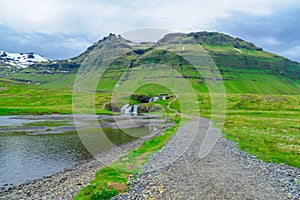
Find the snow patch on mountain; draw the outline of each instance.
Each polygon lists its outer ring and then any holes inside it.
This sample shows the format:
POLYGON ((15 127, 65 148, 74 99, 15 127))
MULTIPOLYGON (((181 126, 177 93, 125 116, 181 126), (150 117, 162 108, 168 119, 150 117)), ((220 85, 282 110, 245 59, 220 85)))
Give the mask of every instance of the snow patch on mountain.
POLYGON ((32 53, 9 53, 4 51, 0 51, 0 62, 3 62, 7 64, 12 65, 18 68, 25 68, 35 63, 42 62, 48 62, 51 60, 46 58, 45 58, 40 55, 32 53))

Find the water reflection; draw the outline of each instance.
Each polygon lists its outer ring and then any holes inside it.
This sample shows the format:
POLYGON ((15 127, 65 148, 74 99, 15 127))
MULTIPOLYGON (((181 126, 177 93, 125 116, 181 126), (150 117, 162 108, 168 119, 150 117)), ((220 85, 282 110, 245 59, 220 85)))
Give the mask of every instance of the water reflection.
POLYGON ((11 184, 11 183, 17 185, 27 181, 37 179, 54 173, 75 165, 81 161, 92 157, 86 150, 82 144, 76 133, 52 135, 40 135, 32 136, 20 133, 16 134, 8 133, 10 134, 0 133, 0 185, 11 184))
MULTIPOLYGON (((22 118, 0 117, 0 191, 8 188, 11 184, 18 185, 28 181, 38 179, 55 173, 71 167, 85 160, 92 158, 92 155, 87 151, 78 135, 76 131, 70 131, 66 133, 54 134, 46 134, 52 131, 44 131, 44 135, 39 132, 43 132, 38 126, 34 126, 35 129, 29 128, 25 124, 36 122, 53 120, 59 124, 59 120, 72 120, 71 115, 61 116, 40 116, 42 117, 34 116, 26 117, 22 118), (7 129, 7 127, 16 127, 16 132, 11 129, 7 129), (34 134, 31 130, 36 130, 40 134, 34 134)), ((144 117, 143 122, 139 119, 134 122, 135 127, 128 126, 129 122, 123 119, 124 128, 120 129, 116 126, 115 121, 107 117, 102 117, 103 129, 104 133, 103 137, 107 137, 113 145, 119 145, 153 133, 160 129, 159 125, 160 121, 154 121, 144 117), (153 123, 146 125, 146 121, 153 123)), ((95 133, 95 128, 84 129, 84 133, 91 136, 95 133)), ((63 128, 74 126, 73 124, 65 125, 61 127, 57 127, 51 124, 51 129, 63 128)), ((97 146, 97 149, 101 152, 108 149, 97 146)), ((108 147, 104 145, 103 147, 108 147)))

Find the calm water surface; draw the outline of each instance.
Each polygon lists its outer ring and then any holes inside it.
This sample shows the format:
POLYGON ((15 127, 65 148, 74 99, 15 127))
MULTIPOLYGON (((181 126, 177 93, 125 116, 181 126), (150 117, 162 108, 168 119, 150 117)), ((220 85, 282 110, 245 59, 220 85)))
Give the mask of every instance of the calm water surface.
POLYGON ((91 156, 84 147, 81 142, 76 133, 70 134, 42 135, 37 135, 31 136, 26 134, 14 133, 0 133, 0 187, 6 184, 11 184, 18 185, 27 181, 37 179, 54 173, 73 166, 84 160, 91 158, 91 156))
MULTIPOLYGON (((33 180, 48 176, 78 164, 82 161, 93 158, 83 145, 76 132, 74 130, 73 132, 57 134, 29 135, 25 133, 9 132, 0 132, 0 191, 8 188, 12 185, 18 185, 33 180)), ((119 129, 105 128, 105 133, 110 140, 117 145, 133 140, 138 136, 147 135, 154 127, 140 127, 136 129, 136 135, 128 135, 119 129)), ((10 119, 10 117, 6 117, 0 116, 0 128, 5 126, 6 127, 22 126, 22 124, 32 122, 32 120, 20 119, 10 119)))

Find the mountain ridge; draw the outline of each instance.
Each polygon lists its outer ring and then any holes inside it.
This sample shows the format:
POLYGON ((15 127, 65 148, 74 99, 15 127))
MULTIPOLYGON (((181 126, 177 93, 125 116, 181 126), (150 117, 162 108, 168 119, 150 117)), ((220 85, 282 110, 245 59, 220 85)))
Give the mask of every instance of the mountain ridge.
POLYGON ((208 43, 216 45, 222 45, 226 46, 230 45, 236 48, 242 48, 250 50, 254 50, 263 51, 263 48, 259 47, 254 44, 250 42, 248 42, 242 39, 237 37, 233 37, 223 33, 215 32, 210 32, 204 31, 202 32, 192 32, 187 34, 187 35, 192 36, 201 44, 205 43, 207 44, 208 43))
POLYGON ((51 60, 46 58, 38 54, 34 53, 11 53, 4 51, 0 51, 0 62, 2 62, 8 65, 7 67, 16 66, 14 67, 21 68, 26 68, 35 63, 44 62, 48 62, 51 60))
MULTIPOLYGON (((155 48, 155 44, 162 42, 172 42, 171 38, 176 41, 183 37, 191 37, 191 39, 198 42, 207 52, 211 57, 219 69, 225 80, 231 80, 231 82, 240 79, 245 74, 249 74, 249 81, 255 81, 257 76, 250 78, 250 76, 257 74, 262 77, 274 76, 278 82, 285 84, 296 81, 296 88, 299 88, 300 72, 300 65, 299 63, 275 54, 267 52, 252 43, 243 40, 239 38, 232 37, 222 33, 203 31, 205 32, 179 33, 171 33, 166 35, 156 43, 135 43, 120 36, 112 33, 88 47, 86 51, 75 57, 66 60, 50 61, 47 63, 36 63, 25 69, 18 69, 17 72, 0 72, 0 76, 19 80, 22 79, 26 82, 37 83, 48 83, 66 78, 75 76, 83 61, 91 54, 96 59, 101 49, 105 49, 105 44, 115 45, 120 51, 129 52, 116 60, 111 64, 111 69, 106 76, 116 80, 121 77, 121 73, 125 72, 144 63, 162 63, 174 66, 178 70, 182 70, 184 76, 192 78, 201 79, 200 77, 191 76, 193 68, 188 67, 189 63, 183 59, 168 52, 159 51, 155 48)), ((70 82, 69 85, 72 85, 74 78, 69 78, 70 82)), ((109 82, 113 80, 106 80, 109 82)))

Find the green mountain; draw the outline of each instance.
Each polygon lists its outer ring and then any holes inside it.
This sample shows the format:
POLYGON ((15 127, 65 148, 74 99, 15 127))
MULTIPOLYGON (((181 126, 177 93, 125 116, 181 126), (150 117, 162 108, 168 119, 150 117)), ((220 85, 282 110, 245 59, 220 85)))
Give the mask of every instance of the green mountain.
MULTIPOLYGON (((181 41, 183 37, 191 37, 201 45, 209 54, 218 68, 222 76, 226 89, 227 93, 252 93, 285 94, 297 94, 299 89, 300 71, 300 64, 283 57, 267 52, 263 51, 263 49, 241 39, 231 37, 222 33, 208 32, 196 32, 198 33, 180 34, 169 34, 156 43, 159 44, 168 44, 181 41)), ((182 73, 185 78, 189 78, 193 82, 201 83, 202 78, 199 74, 195 76, 195 71, 188 62, 179 56, 169 52, 160 50, 155 48, 156 44, 148 43, 136 44, 119 36, 110 33, 110 35, 95 43, 79 56, 67 60, 53 61, 46 63, 34 64, 27 68, 9 72, 2 67, 0 73, 1 77, 15 80, 40 84, 46 87, 54 88, 59 87, 72 87, 74 79, 78 70, 85 59, 92 54, 96 58, 99 51, 105 47, 105 42, 110 41, 114 46, 118 46, 118 51, 124 51, 129 53, 114 61, 108 70, 105 74, 106 80, 104 86, 97 88, 101 90, 111 90, 118 79, 125 73, 138 66, 147 63, 167 64, 182 73)), ((200 90, 205 91, 205 87, 199 87, 200 90)))

